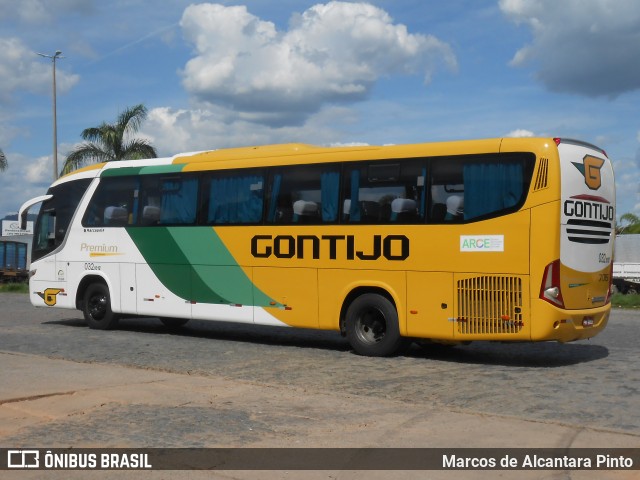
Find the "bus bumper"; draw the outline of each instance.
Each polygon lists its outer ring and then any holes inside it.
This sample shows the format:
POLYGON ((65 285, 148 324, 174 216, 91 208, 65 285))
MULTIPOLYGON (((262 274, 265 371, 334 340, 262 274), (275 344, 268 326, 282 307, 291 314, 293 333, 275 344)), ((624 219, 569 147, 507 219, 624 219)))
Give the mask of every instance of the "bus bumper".
POLYGON ((602 331, 607 325, 611 308, 611 304, 591 309, 573 310, 560 309, 539 299, 535 299, 532 303, 531 336, 531 341, 549 341, 570 342, 593 337, 602 331))
POLYGON ((31 305, 38 307, 75 308, 74 297, 69 295, 66 282, 40 281, 31 279, 29 285, 31 305))

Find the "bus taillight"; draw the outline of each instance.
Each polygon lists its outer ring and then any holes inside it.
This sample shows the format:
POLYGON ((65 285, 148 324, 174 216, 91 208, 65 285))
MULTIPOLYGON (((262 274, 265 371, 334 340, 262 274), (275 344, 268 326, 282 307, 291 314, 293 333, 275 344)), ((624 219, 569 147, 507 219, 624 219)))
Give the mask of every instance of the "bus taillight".
POLYGON ((552 304, 561 308, 564 308, 564 302, 562 296, 560 285, 560 260, 558 259, 546 266, 544 273, 539 297, 544 300, 552 304))

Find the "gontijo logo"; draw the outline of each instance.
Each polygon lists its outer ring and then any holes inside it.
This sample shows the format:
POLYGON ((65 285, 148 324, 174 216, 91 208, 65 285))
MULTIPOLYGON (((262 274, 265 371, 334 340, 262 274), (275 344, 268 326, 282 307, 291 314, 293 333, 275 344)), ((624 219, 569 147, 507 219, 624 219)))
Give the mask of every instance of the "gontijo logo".
POLYGON ((55 306, 57 302, 57 295, 65 291, 62 289, 52 288, 48 288, 41 292, 36 292, 38 296, 42 298, 47 306, 55 306))
POLYGON ((601 185, 601 169, 605 162, 603 159, 590 155, 586 155, 583 159, 583 163, 571 162, 580 172, 584 176, 587 187, 592 190, 598 190, 601 185))

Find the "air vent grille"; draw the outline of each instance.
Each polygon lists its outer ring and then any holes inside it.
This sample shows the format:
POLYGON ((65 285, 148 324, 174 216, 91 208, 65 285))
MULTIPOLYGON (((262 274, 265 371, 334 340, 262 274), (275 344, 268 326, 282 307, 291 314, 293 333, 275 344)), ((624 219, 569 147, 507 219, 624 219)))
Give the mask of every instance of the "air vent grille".
POLYGON ((457 285, 458 315, 457 319, 458 333, 463 334, 511 334, 520 332, 523 327, 522 302, 522 281, 520 277, 506 276, 482 276, 458 280, 457 285))
POLYGON ((541 158, 538 165, 538 168, 534 185, 534 191, 542 190, 548 187, 548 168, 549 160, 546 158, 541 158))

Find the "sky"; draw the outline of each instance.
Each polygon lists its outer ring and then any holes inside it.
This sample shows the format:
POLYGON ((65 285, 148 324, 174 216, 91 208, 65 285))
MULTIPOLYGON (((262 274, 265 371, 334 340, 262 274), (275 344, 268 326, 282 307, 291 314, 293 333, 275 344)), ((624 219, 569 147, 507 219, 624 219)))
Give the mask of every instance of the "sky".
POLYGON ((637 0, 379 0, 356 2, 289 0, 200 3, 178 0, 0 0, 0 148, 7 157, 9 168, 0 173, 0 217, 16 211, 24 201, 45 193, 53 178, 52 60, 37 55, 64 52, 56 62, 58 157, 60 169, 67 155, 81 142, 81 130, 116 120, 120 111, 144 103, 149 113, 138 134, 152 143, 162 157, 184 152, 253 145, 296 142, 322 145, 397 144, 515 136, 546 136, 575 138, 595 144, 607 151, 616 171, 618 214, 640 214, 640 5, 637 0))

